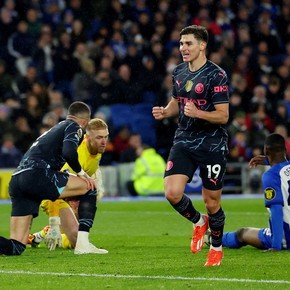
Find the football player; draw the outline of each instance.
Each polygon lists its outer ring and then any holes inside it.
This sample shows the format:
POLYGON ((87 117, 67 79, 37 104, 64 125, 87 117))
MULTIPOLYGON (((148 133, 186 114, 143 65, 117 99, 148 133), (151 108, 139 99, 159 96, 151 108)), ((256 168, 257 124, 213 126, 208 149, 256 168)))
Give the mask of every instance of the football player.
MULTIPOLYGON (((41 231, 29 236, 29 244, 35 246, 44 240, 50 250, 54 250, 57 246, 65 248, 74 248, 76 244, 78 224, 77 215, 78 199, 73 199, 67 200, 59 199, 55 201, 45 200, 41 202, 41 207, 49 217, 49 226, 47 226, 41 231)), ((84 138, 78 149, 78 155, 79 161, 84 171, 91 177, 96 180, 98 196, 99 200, 104 192, 101 173, 99 166, 100 160, 105 150, 109 134, 107 124, 101 119, 96 118, 89 121, 84 138)), ((66 170, 71 173, 75 173, 74 172, 67 163, 63 166, 62 170, 66 170)), ((104 254, 109 252, 104 249, 99 249, 98 254, 104 254)))

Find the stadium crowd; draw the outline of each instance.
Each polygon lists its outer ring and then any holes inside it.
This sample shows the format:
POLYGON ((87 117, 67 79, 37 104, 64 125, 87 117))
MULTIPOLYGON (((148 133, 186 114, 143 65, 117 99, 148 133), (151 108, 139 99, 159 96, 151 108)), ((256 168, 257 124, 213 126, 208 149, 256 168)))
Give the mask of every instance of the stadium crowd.
MULTIPOLYGON (((172 71, 181 60, 179 50, 179 33, 182 28, 191 24, 203 25, 208 29, 210 36, 208 58, 223 68, 228 74, 230 81, 230 121, 228 125, 230 149, 229 161, 247 161, 261 152, 265 138, 269 133, 276 132, 285 136, 288 155, 290 155, 290 87, 289 79, 290 63, 290 7, 289 0, 272 1, 268 0, 215 1, 211 0, 162 0, 158 1, 146 0, 100 0, 96 1, 68 0, 37 0, 29 1, 5 0, 0 2, 0 167, 16 167, 25 151, 29 148, 33 140, 65 117, 69 103, 78 100, 83 101, 90 105, 94 116, 103 117, 110 127, 110 139, 104 163, 119 162, 122 152, 128 148, 130 135, 136 133, 127 128, 114 128, 110 122, 110 106, 119 103, 132 105, 140 103, 148 103, 154 105, 165 105, 171 96, 172 83, 171 76, 172 71)), ((156 123, 157 140, 153 147, 166 158, 171 145, 176 123, 176 119, 156 123)))

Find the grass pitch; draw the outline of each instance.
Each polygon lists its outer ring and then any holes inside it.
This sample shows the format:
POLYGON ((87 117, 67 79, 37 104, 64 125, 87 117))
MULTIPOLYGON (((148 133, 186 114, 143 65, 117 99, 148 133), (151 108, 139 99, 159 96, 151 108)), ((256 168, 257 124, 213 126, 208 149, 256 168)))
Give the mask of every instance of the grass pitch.
MULTIPOLYGON (((238 250, 224 249, 224 261, 220 267, 207 268, 203 266, 205 261, 208 249, 206 247, 198 254, 192 254, 189 248, 192 230, 192 225, 173 210, 166 200, 143 201, 138 200, 121 202, 107 201, 99 202, 95 223, 90 235, 91 241, 96 245, 110 251, 108 255, 74 255, 72 250, 57 249, 51 252, 46 249, 44 245, 37 248, 28 248, 20 257, 8 257, 0 256, 0 289, 216 289, 290 289, 290 251, 274 252, 264 252, 248 246, 238 250)), ((233 230, 241 226, 247 226, 266 227, 268 217, 261 198, 245 200, 224 199, 223 208, 226 214, 226 231, 233 230)), ((8 237, 9 225, 10 205, 0 205, 0 235, 8 237)), ((34 220, 32 231, 37 231, 47 224, 47 217, 41 212, 39 217, 34 220)), ((194 203, 197 209, 204 211, 203 201, 194 199, 194 203)))

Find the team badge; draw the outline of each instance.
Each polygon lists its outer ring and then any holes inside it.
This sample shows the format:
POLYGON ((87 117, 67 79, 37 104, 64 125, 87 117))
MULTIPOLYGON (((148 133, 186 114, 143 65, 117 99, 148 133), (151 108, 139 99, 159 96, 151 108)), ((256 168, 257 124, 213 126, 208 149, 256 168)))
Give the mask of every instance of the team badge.
POLYGON ((275 198, 276 194, 276 193, 275 189, 269 187, 264 190, 264 195, 266 200, 271 200, 275 198))
POLYGON ((186 92, 190 92, 193 86, 193 82, 190 80, 189 79, 186 83, 185 88, 186 92))
POLYGON ((204 90, 204 85, 202 83, 198 83, 195 87, 195 91, 197 94, 201 94, 204 90))
POLYGON ((81 137, 82 139, 83 134, 83 130, 81 128, 77 130, 77 134, 80 140, 81 137))

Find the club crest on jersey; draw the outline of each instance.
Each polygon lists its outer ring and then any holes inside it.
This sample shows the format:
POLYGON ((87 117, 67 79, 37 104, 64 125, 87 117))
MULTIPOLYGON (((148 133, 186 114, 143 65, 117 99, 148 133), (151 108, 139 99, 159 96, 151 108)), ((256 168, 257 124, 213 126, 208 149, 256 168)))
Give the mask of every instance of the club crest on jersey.
POLYGON ((266 200, 271 200, 275 198, 276 194, 276 193, 275 189, 269 187, 264 190, 264 195, 266 200))
POLYGON ((185 88, 186 92, 192 91, 191 90, 193 86, 193 82, 190 80, 189 79, 186 83, 185 88))
POLYGON ((195 91, 197 94, 201 94, 204 90, 204 85, 202 83, 198 83, 195 87, 195 91))
POLYGON ((79 139, 82 138, 83 134, 83 132, 81 128, 77 130, 77 135, 79 139))

